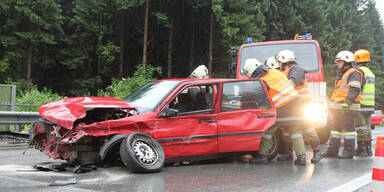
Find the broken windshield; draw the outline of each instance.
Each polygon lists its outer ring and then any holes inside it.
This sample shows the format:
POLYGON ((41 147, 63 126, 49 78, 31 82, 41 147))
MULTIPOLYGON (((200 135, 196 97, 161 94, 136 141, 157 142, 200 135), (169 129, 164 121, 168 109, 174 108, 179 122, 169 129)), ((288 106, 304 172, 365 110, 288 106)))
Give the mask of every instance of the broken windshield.
POLYGON ((269 44, 250 46, 246 46, 242 48, 240 58, 240 74, 244 76, 243 69, 246 60, 250 58, 255 58, 263 64, 267 58, 276 55, 279 51, 284 50, 292 50, 295 54, 296 60, 298 64, 302 67, 308 72, 317 72, 319 69, 319 58, 316 45, 315 43, 287 43, 283 44, 269 44))

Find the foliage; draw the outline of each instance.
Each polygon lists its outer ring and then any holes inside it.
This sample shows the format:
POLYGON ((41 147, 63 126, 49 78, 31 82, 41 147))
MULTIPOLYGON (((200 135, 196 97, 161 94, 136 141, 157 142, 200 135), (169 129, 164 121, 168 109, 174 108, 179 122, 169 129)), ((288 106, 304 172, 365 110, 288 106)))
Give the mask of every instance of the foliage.
MULTIPOLYGON (((149 4, 147 62, 153 64, 154 68, 168 69, 168 64, 171 64, 171 77, 186 77, 197 65, 208 63, 211 50, 213 52, 211 77, 233 77, 229 52, 233 46, 237 48, 245 42, 246 37, 252 37, 253 41, 292 39, 296 33, 303 34, 309 32, 322 46, 327 45, 330 57, 326 72, 327 85, 332 88, 335 75, 334 56, 341 50, 354 51, 361 48, 367 49, 373 54, 370 66, 376 74, 377 108, 384 103, 384 73, 382 72, 384 60, 384 36, 383 25, 373 0, 314 0, 310 1, 302 0, 188 0, 181 1, 173 0, 151 0, 149 4), (213 40, 210 35, 211 17, 213 13, 213 40), (211 39, 214 47, 209 51, 211 39)), ((143 50, 145 0, 23 0, 1 0, 0 8, 0 83, 16 82, 18 87, 25 89, 29 71, 32 82, 42 91, 44 87, 61 95, 76 96, 104 94, 124 97, 134 89, 151 79, 152 75, 146 76, 137 75, 137 69, 142 60, 143 50), (130 77, 122 81, 122 77, 130 77)))
POLYGON ((52 91, 47 89, 48 88, 43 88, 40 92, 36 87, 32 87, 32 89, 28 92, 24 92, 19 95, 17 95, 16 102, 18 104, 33 105, 31 106, 16 106, 16 111, 38 111, 38 106, 53 101, 64 98, 56 93, 52 93, 52 91))
POLYGON ((155 78, 156 73, 161 73, 161 68, 159 67, 154 67, 150 65, 147 65, 145 75, 143 72, 143 65, 138 65, 132 77, 120 79, 113 79, 112 81, 112 85, 108 86, 105 90, 100 90, 98 94, 98 96, 109 96, 116 97, 122 99, 126 97, 134 91, 142 86, 147 83, 156 79, 155 78))

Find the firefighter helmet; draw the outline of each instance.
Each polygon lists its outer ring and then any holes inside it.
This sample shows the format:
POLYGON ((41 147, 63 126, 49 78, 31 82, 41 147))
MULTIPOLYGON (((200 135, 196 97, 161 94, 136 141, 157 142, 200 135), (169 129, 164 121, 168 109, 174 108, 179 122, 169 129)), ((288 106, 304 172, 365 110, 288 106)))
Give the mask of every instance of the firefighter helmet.
POLYGON ((368 50, 362 49, 357 50, 354 54, 354 57, 357 63, 369 62, 371 61, 370 52, 368 50))
POLYGON ((335 63, 336 62, 340 60, 347 62, 345 63, 350 63, 355 61, 355 59, 353 53, 349 51, 341 51, 336 55, 335 59, 335 63))
POLYGON ((192 73, 192 75, 196 77, 197 78, 202 78, 200 79, 207 78, 208 78, 208 70, 206 66, 205 65, 201 65, 199 66, 195 69, 194 70, 192 73))
POLYGON ((283 63, 292 62, 290 61, 295 61, 296 59, 295 60, 295 55, 293 51, 287 50, 283 50, 281 51, 276 55, 275 59, 280 62, 283 63))
POLYGON ((262 65, 264 65, 256 59, 254 58, 249 58, 251 59, 247 59, 243 68, 243 70, 246 76, 250 78, 255 70, 261 66, 262 65))
POLYGON ((277 60, 276 61, 275 57, 271 56, 273 57, 270 57, 266 60, 264 64, 268 67, 268 68, 273 69, 279 68, 279 64, 277 60))

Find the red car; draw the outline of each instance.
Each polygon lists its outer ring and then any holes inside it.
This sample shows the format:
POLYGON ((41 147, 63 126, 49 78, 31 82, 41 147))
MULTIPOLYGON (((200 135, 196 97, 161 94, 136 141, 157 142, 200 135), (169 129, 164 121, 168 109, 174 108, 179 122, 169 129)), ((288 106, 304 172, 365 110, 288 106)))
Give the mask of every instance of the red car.
MULTIPOLYGON (((258 151, 261 139, 265 131, 276 122, 276 111, 272 104, 264 83, 260 80, 212 79, 199 80, 189 79, 167 79, 148 83, 123 100, 110 97, 86 97, 66 98, 43 105, 39 107, 39 113, 44 118, 31 129, 30 144, 52 158, 78 162, 82 164, 97 163, 112 160, 121 160, 132 172, 155 172, 160 171, 165 162, 173 162, 216 157, 231 154, 245 154, 258 151)), ((277 154, 277 140, 271 152, 271 158, 277 154)))
POLYGON ((374 129, 376 125, 380 125, 382 122, 384 118, 384 115, 383 115, 381 110, 375 110, 374 114, 371 115, 371 128, 374 129))

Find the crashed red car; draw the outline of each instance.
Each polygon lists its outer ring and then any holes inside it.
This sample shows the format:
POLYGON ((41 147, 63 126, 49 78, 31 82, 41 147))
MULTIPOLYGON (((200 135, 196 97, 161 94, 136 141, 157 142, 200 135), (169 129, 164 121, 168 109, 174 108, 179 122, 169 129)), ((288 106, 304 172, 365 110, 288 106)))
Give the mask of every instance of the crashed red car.
MULTIPOLYGON (((41 121, 35 124, 31 130, 30 144, 53 159, 61 159, 86 164, 98 163, 113 159, 120 160, 133 172, 156 172, 161 170, 165 162, 174 162, 204 158, 210 158, 230 154, 245 154, 251 152, 258 151, 261 139, 265 131, 276 122, 276 111, 272 104, 264 83, 258 79, 248 80, 224 79, 207 79, 203 80, 185 79, 168 79, 150 82, 133 93, 123 100, 111 97, 86 97, 66 98, 43 105, 39 107, 39 112, 42 117, 41 121)), ((273 150, 272 158, 277 154, 277 150, 273 150)), ((277 149, 277 141, 273 147, 277 149)))
POLYGON ((382 122, 384 118, 384 116, 381 110, 375 110, 374 114, 371 115, 371 129, 374 129, 376 125, 380 125, 382 122))

